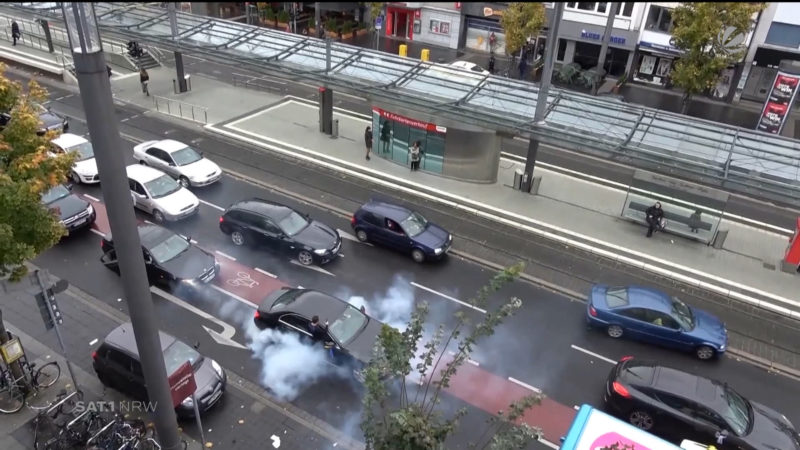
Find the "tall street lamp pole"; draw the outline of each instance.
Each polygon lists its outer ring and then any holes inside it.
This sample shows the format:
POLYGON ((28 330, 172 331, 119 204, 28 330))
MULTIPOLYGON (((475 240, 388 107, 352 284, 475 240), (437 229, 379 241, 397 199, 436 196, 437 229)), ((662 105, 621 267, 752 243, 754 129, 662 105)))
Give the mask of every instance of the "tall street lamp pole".
POLYGON ((178 450, 181 445, 175 411, 173 407, 152 299, 146 274, 141 245, 123 158, 123 144, 120 138, 111 91, 98 25, 92 2, 64 2, 62 7, 88 127, 94 148, 99 173, 102 181, 101 186, 120 269, 122 283, 150 401, 155 403, 153 417, 161 446, 164 450, 178 450))

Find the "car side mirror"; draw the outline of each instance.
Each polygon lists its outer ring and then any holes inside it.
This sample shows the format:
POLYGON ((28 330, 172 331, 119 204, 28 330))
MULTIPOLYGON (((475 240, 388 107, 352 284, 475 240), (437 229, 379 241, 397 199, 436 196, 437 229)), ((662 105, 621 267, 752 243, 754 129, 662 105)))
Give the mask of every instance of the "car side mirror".
POLYGON ((73 188, 73 184, 66 184, 66 188, 71 191, 73 188))

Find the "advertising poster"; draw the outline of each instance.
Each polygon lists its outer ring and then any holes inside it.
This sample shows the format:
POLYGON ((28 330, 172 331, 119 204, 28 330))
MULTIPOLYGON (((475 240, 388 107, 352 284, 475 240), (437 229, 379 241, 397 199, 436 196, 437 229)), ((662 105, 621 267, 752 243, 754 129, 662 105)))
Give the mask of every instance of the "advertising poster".
POLYGON ((780 133, 784 125, 792 104, 797 94, 798 88, 800 84, 800 75, 795 75, 782 72, 778 72, 776 78, 761 114, 757 129, 764 132, 776 134, 780 133))

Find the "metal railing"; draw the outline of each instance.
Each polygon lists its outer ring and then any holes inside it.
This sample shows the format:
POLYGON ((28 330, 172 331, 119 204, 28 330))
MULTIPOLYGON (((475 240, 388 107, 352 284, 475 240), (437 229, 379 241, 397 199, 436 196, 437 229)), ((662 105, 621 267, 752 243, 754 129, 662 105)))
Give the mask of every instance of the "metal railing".
POLYGON ((169 115, 204 124, 208 124, 207 108, 168 98, 154 95, 152 96, 156 111, 169 115))
POLYGON ((259 82, 264 80, 258 77, 244 75, 238 74, 234 74, 232 79, 234 87, 240 87, 238 86, 254 89, 268 91, 280 91, 280 87, 274 86, 259 82))

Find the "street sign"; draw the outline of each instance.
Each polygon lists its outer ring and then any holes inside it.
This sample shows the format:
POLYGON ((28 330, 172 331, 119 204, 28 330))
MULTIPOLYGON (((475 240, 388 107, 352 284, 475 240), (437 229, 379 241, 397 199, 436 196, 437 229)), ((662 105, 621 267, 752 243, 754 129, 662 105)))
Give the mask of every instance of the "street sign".
POLYGON ((182 365, 172 374, 168 378, 170 388, 170 392, 174 408, 181 404, 186 398, 193 396, 196 389, 196 384, 192 365, 187 361, 182 365))
POLYGON ((2 357, 6 365, 13 363, 24 355, 24 350, 23 350, 20 342, 17 338, 13 338, 8 341, 0 347, 0 353, 2 353, 2 357))
POLYGON ((377 30, 381 30, 382 28, 383 21, 383 17, 384 16, 380 15, 376 17, 375 22, 375 29, 377 30))
POLYGON ((485 17, 488 17, 493 15, 494 13, 493 9, 489 7, 484 7, 483 9, 483 13, 485 17))

